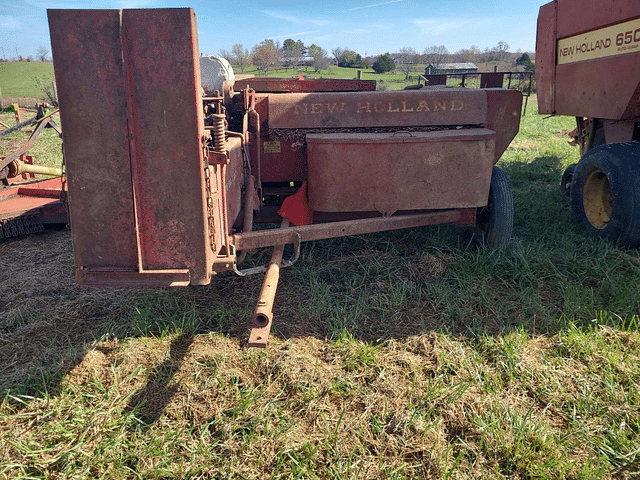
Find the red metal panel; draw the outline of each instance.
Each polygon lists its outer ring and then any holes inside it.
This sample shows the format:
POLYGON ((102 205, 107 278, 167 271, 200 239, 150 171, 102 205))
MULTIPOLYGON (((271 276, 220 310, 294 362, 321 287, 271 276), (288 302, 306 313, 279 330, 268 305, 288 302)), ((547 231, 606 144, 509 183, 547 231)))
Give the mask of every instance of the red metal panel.
POLYGON ((480 88, 503 88, 504 82, 504 73, 481 73, 480 78, 480 88))
POLYGON ((485 92, 481 90, 448 89, 424 90, 385 92, 321 93, 275 94, 269 96, 269 128, 328 128, 448 125, 479 125, 486 121, 487 100, 485 92))
POLYGON ((16 184, 9 188, 0 189, 0 220, 15 218, 22 215, 40 213, 39 219, 44 223, 67 223, 67 218, 66 211, 60 200, 61 186, 61 182, 60 178, 53 178, 51 179, 22 184, 16 184))
POLYGON ((418 132, 330 134, 317 134, 307 135, 309 167, 309 202, 313 210, 327 212, 372 211, 391 213, 402 210, 466 208, 486 205, 493 162, 495 132, 487 129, 463 129, 431 132, 418 132))
POLYGON ((125 69, 129 99, 129 120, 132 137, 131 148, 136 215, 138 223, 142 269, 190 268, 192 284, 209 283, 210 252, 208 238, 203 156, 201 140, 204 136, 196 21, 193 9, 150 9, 146 10, 123 10, 122 15, 125 69))
POLYGON ((246 88, 247 85, 257 92, 274 93, 330 92, 349 91, 375 91, 376 87, 376 81, 372 80, 336 79, 296 79, 274 78, 253 78, 243 79, 236 82, 240 88, 246 88))
POLYGON ((522 108, 522 93, 516 90, 495 89, 486 90, 487 100, 487 118, 486 127, 496 132, 494 163, 498 161, 511 142, 518 132, 522 108))
POLYGON ((432 86, 439 85, 446 85, 448 75, 444 74, 440 74, 438 75, 425 75, 428 81, 428 85, 432 86))
POLYGON ((70 203, 70 211, 76 267, 81 268, 107 264, 112 267, 137 269, 137 252, 131 183, 126 107, 126 93, 122 61, 122 46, 120 34, 120 12, 116 10, 48 10, 54 68, 59 99, 61 120, 64 127, 63 137, 70 203))
POLYGON ((65 125, 64 140, 75 255, 79 281, 88 278, 82 271, 101 271, 188 270, 191 283, 208 283, 211 261, 207 226, 202 144, 203 128, 196 24, 193 9, 159 9, 126 11, 50 10, 49 17, 55 70, 60 102, 62 121, 65 125))
POLYGON ((622 119, 631 120, 637 117, 640 99, 634 95, 639 84, 638 72, 640 72, 640 53, 567 64, 557 66, 556 77, 556 113, 563 115, 582 116, 612 119, 622 119), (609 72, 629 72, 629 75, 616 75, 609 72), (625 115, 628 110, 630 116, 625 115))
POLYGON ((557 2, 552 2, 541 7, 539 13, 537 26, 537 30, 535 66, 535 72, 539 114, 540 113, 550 114, 555 112, 555 90, 554 86, 556 61, 556 12, 557 2))
MULTIPOLYGON (((558 11, 557 24, 558 38, 562 38, 616 23, 629 19, 640 17, 640 3, 636 0, 617 0, 613 1, 591 0, 558 0, 557 5, 558 11)), ((536 68, 538 59, 536 56, 536 68)))

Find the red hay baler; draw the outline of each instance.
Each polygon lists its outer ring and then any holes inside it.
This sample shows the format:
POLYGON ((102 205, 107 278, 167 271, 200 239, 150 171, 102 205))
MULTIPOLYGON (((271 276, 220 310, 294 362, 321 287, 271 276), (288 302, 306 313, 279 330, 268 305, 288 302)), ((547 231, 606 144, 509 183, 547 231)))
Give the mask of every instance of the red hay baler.
POLYGON ((472 226, 477 239, 493 247, 508 243, 513 223, 513 199, 508 176, 494 165, 518 131, 522 98, 517 90, 432 87, 401 91, 375 91, 374 81, 246 78, 211 90, 202 82, 195 15, 192 9, 135 10, 49 10, 53 59, 61 114, 77 281, 84 285, 179 286, 208 284, 215 274, 231 270, 241 275, 267 271, 253 321, 250 345, 265 346, 271 325, 272 308, 280 267, 296 260, 282 260, 284 245, 293 244, 295 258, 302 242, 364 233, 444 223, 472 226), (265 267, 242 270, 239 265, 247 251, 274 245, 272 259, 265 267), (280 228, 252 229, 256 223, 280 223, 280 228))
POLYGON ((627 247, 640 247, 640 132, 640 3, 633 0, 620 0, 605 2, 593 0, 557 0, 541 7, 538 18, 536 53, 536 81, 540 113, 576 116, 577 127, 573 135, 581 150, 581 161, 566 168, 561 181, 561 191, 570 198, 574 219, 592 234, 608 238, 627 247))

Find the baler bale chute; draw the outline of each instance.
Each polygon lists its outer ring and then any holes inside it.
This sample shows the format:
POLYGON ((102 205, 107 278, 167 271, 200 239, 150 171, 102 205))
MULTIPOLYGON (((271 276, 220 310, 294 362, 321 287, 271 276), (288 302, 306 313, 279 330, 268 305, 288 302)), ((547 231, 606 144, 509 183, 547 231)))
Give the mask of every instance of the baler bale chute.
POLYGON ((477 238, 495 247, 508 243, 513 223, 513 200, 507 176, 494 165, 518 131, 522 99, 519 91, 500 89, 473 90, 438 87, 391 92, 376 92, 374 81, 246 78, 212 87, 208 79, 202 83, 195 16, 192 9, 155 9, 151 10, 49 10, 49 17, 54 65, 62 119, 77 282, 87 285, 176 286, 209 284, 213 276, 226 271, 244 275, 266 270, 267 274, 254 316, 250 345, 265 346, 271 325, 272 307, 280 267, 295 263, 302 242, 350 235, 444 223, 473 227, 477 238), (243 269, 241 263, 247 251, 271 246, 276 248, 268 266, 243 269), (283 246, 293 244, 294 258, 283 260, 283 246), (280 224, 280 228, 252 229, 257 224, 280 224))

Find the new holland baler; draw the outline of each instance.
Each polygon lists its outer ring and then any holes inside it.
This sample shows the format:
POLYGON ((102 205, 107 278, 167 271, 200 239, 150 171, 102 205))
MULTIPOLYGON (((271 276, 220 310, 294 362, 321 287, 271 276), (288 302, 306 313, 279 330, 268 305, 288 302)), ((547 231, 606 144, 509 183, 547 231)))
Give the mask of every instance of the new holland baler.
POLYGON ((522 97, 516 90, 431 87, 402 91, 375 91, 375 81, 253 78, 223 82, 213 90, 202 78, 194 10, 186 9, 54 10, 48 11, 54 64, 60 106, 77 282, 87 285, 174 286, 207 285, 218 272, 233 271, 241 275, 267 271, 253 320, 250 345, 264 346, 271 327, 272 308, 280 267, 296 260, 282 260, 284 245, 292 244, 297 253, 303 241, 444 223, 469 225, 479 240, 494 247, 508 243, 513 223, 513 200, 508 176, 494 165, 518 131, 522 97), (263 267, 243 270, 240 264, 247 250, 275 246, 271 261, 263 267), (256 223, 279 224, 280 228, 252 229, 256 223))

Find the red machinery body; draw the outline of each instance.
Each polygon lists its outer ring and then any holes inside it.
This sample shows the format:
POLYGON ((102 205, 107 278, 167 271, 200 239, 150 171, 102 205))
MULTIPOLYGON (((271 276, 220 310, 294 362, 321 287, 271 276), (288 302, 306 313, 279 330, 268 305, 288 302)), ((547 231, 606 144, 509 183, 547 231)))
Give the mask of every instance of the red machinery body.
POLYGON ((570 197, 574 219, 591 234, 608 238, 627 247, 640 247, 640 123, 640 3, 635 0, 620 0, 604 2, 600 0, 557 0, 541 7, 538 19, 536 54, 536 79, 540 113, 576 116, 577 129, 572 133, 576 144, 580 146, 582 157, 579 163, 569 166, 562 175, 561 186, 562 193, 570 197))
POLYGON ((619 0, 608 2, 597 0, 558 0, 542 6, 539 13, 536 52, 536 71, 537 91, 540 113, 635 121, 640 120, 640 4, 634 0, 619 0))
POLYGON ((62 119, 77 280, 83 284, 148 286, 206 284, 218 271, 237 270, 244 250, 339 236, 448 222, 475 226, 477 212, 488 205, 493 167, 518 131, 522 98, 520 91, 501 89, 470 90, 436 87, 394 92, 375 92, 375 81, 243 78, 219 91, 202 92, 195 15, 192 9, 114 10, 49 10, 49 17, 54 65, 62 119), (281 222, 284 215, 295 224, 287 228, 252 231, 253 222, 281 222))

